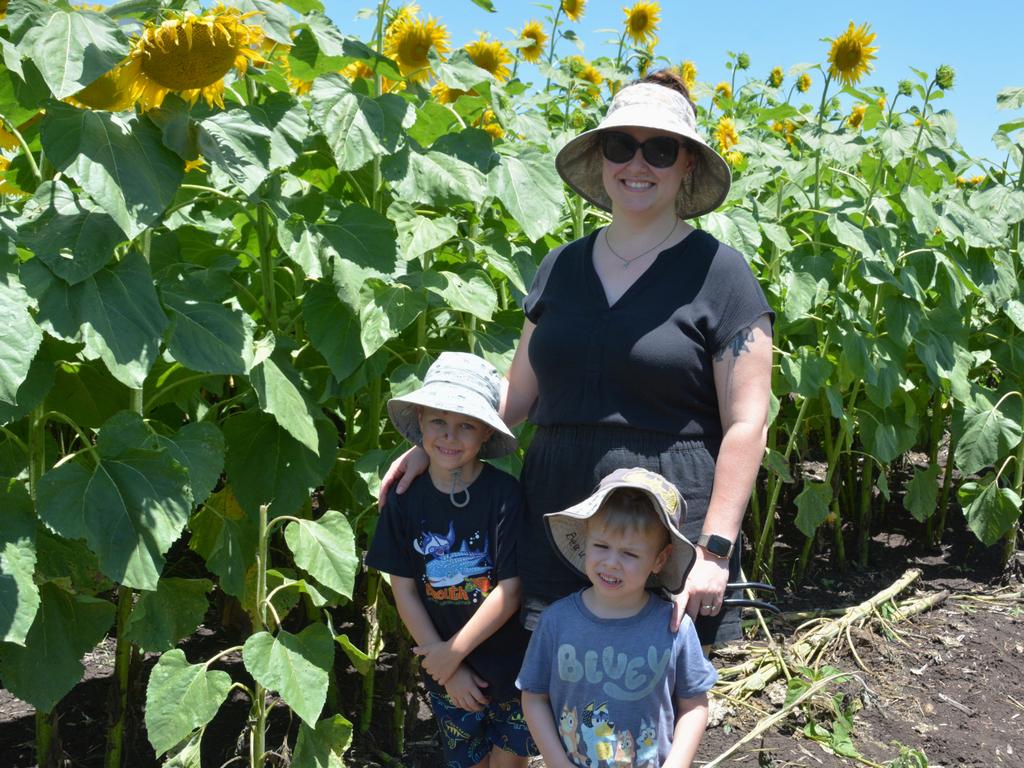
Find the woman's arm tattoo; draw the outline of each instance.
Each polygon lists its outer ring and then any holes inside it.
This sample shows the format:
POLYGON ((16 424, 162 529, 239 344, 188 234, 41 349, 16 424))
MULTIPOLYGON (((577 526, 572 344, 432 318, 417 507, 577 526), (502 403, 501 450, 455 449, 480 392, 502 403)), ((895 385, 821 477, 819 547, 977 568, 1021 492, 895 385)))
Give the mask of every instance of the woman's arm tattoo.
POLYGON ((742 353, 751 350, 747 343, 753 341, 753 332, 751 327, 747 326, 737 332, 735 336, 721 349, 715 355, 715 361, 723 361, 727 349, 732 351, 734 359, 742 353))

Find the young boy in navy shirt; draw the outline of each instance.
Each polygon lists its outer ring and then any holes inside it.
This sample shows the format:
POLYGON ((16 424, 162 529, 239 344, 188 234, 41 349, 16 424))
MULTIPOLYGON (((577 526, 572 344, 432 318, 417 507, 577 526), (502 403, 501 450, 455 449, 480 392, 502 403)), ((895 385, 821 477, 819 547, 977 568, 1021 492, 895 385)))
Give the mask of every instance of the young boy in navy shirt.
POLYGON ((501 377, 493 366, 472 354, 446 352, 429 368, 422 388, 388 403, 389 416, 400 433, 427 453, 430 467, 401 496, 390 490, 366 559, 367 565, 389 574, 398 614, 416 642, 413 651, 421 656, 429 702, 439 727, 446 768, 526 768, 528 755, 537 754, 522 712, 515 681, 529 637, 517 620, 521 594, 515 552, 524 501, 518 480, 479 459, 503 456, 515 450, 516 440, 498 415, 501 377))

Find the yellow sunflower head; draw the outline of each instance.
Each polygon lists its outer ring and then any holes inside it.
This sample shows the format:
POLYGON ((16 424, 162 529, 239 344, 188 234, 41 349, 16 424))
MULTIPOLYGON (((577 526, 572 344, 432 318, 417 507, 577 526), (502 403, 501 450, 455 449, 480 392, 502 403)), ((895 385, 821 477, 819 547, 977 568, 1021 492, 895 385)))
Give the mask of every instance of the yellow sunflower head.
POLYGON ((195 103, 201 95, 209 105, 217 104, 223 108, 224 77, 233 69, 242 76, 250 64, 264 65, 269 64, 257 51, 263 40, 262 28, 247 22, 256 12, 242 14, 238 10, 220 5, 202 15, 173 13, 158 26, 148 24, 134 46, 121 74, 130 84, 132 98, 145 110, 159 108, 168 93, 176 93, 190 103, 195 103))
POLYGON ((464 47, 474 64, 490 73, 500 82, 507 81, 511 73, 506 65, 514 60, 509 50, 500 42, 488 39, 486 34, 481 34, 478 40, 469 43, 464 47))
POLYGON ((847 31, 834 40, 828 54, 829 74, 847 86, 855 85, 872 67, 871 63, 878 48, 870 45, 877 36, 869 31, 869 25, 865 23, 857 28, 851 20, 847 31))
POLYGON ((439 103, 446 104, 451 104, 458 100, 461 96, 473 93, 474 92, 450 87, 438 80, 431 88, 431 94, 439 103))
POLYGON ((18 148, 20 144, 16 136, 5 128, 3 122, 0 120, 0 149, 12 150, 18 148))
POLYGON ((385 53, 397 62, 402 73, 406 78, 418 82, 425 82, 431 74, 428 55, 432 47, 442 58, 448 51, 449 34, 446 27, 435 18, 431 17, 424 21, 410 15, 392 24, 391 31, 385 42, 385 53))
POLYGON ((9 0, 0 0, 0 18, 5 18, 7 9, 8 8, 9 0))
POLYGON ((781 67, 774 67, 771 71, 767 82, 773 87, 777 88, 782 85, 784 78, 784 74, 781 67))
POLYGON ((351 81, 359 79, 374 79, 374 72, 372 68, 362 60, 356 60, 344 67, 340 72, 345 78, 351 81))
POLYGON ((584 13, 587 0, 561 0, 561 9, 571 21, 578 22, 582 17, 584 13))
POLYGON ((505 131, 497 120, 495 113, 490 109, 486 109, 477 124, 495 139, 499 139, 503 138, 505 131))
POLYGON ((887 107, 887 99, 885 95, 881 95, 877 100, 877 104, 880 110, 880 111, 884 112, 887 107))
POLYGON ((657 2, 650 2, 646 0, 640 0, 631 7, 622 9, 626 16, 625 25, 626 35, 638 45, 642 45, 654 37, 660 20, 660 7, 657 2))
POLYGON ((698 72, 695 63, 690 60, 684 60, 679 68, 679 75, 688 91, 692 91, 696 82, 698 72))
POLYGON ((585 63, 578 73, 577 76, 581 79, 596 86, 601 84, 604 80, 602 74, 590 63, 585 63))
POLYGON ((848 125, 853 128, 858 128, 862 123, 867 109, 867 105, 863 103, 858 103, 853 106, 850 114, 847 119, 848 125))
POLYGON ((808 92, 812 84, 812 77, 806 72, 800 75, 797 81, 797 90, 802 93, 808 92))
POLYGON ((714 136, 722 151, 726 152, 739 143, 739 136, 733 119, 727 116, 723 116, 719 120, 714 132, 714 136))
POLYGON ((533 41, 529 44, 518 49, 523 60, 530 62, 535 62, 539 61, 543 51, 544 46, 548 38, 543 29, 541 22, 535 20, 531 20, 525 24, 520 34, 520 39, 533 41))
POLYGON ((724 157, 727 163, 733 168, 738 168, 744 161, 744 156, 741 152, 734 150, 725 153, 724 157))
POLYGON ((10 160, 4 157, 0 156, 0 194, 7 195, 16 195, 20 196, 28 194, 12 183, 3 176, 10 168, 10 160))
POLYGON ((732 88, 729 82, 723 81, 716 85, 714 93, 714 103, 718 104, 720 99, 730 100, 733 97, 732 88))

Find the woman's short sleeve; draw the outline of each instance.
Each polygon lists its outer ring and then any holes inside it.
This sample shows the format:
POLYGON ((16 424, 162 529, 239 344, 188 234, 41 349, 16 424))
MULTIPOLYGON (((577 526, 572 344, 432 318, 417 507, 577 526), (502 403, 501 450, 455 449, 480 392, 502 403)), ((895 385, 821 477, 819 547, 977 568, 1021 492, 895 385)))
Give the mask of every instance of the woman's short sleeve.
POLYGON ((731 247, 720 243, 718 252, 713 260, 705 287, 703 299, 711 311, 712 322, 709 328, 708 349, 714 354, 723 349, 741 329, 753 325, 762 315, 768 315, 770 323, 774 323, 775 314, 766 300, 764 292, 743 255, 731 247))
POLYGON ((544 310, 543 296, 552 270, 559 254, 564 250, 566 246, 562 245, 548 252, 543 259, 536 273, 530 290, 523 300, 523 309, 527 319, 536 324, 544 310))

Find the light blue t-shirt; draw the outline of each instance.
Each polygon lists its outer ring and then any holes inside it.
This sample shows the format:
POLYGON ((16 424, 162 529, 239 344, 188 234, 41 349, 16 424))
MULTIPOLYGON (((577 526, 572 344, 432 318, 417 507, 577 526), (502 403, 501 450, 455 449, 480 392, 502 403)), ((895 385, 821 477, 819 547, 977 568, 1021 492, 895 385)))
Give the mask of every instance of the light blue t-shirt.
POLYGON ((571 763, 582 768, 613 766, 617 768, 658 768, 668 756, 675 723, 674 699, 694 697, 709 690, 717 680, 717 672, 702 652, 692 621, 686 615, 677 634, 669 628, 672 605, 652 595, 639 614, 624 619, 603 619, 590 612, 579 591, 552 604, 543 614, 530 642, 517 683, 520 690, 548 695, 559 735, 571 763))

